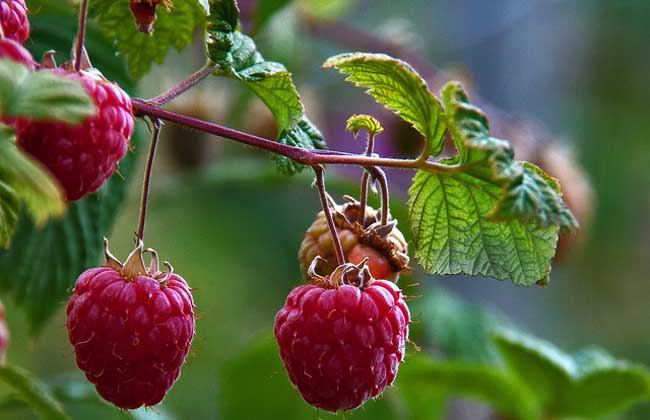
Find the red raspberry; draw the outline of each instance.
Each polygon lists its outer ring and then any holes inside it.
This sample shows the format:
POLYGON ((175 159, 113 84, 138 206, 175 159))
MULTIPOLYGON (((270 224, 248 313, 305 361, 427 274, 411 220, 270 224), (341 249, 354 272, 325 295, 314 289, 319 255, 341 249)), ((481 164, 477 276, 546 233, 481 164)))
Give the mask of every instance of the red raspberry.
POLYGON ((9 336, 8 330, 5 321, 5 313, 3 305, 0 302, 0 365, 2 365, 7 347, 8 346, 9 336))
MULTIPOLYGON (((334 219, 342 247, 347 261, 358 265, 365 257, 369 258, 368 266, 373 278, 396 281, 400 273, 408 269, 409 262, 407 244, 403 235, 396 226, 396 222, 390 223, 386 226, 380 226, 378 211, 366 206, 365 224, 363 226, 357 221, 361 204, 347 196, 348 202, 334 207, 334 219)), ((334 246, 324 212, 321 211, 306 232, 300 247, 298 258, 301 264, 301 270, 307 279, 307 269, 317 255, 323 258, 318 266, 318 271, 324 274, 331 274, 337 265, 334 246)))
POLYGON ((180 374, 180 369, 188 353, 195 329, 193 296, 187 283, 179 275, 161 273, 157 268, 157 259, 150 269, 143 269, 141 244, 128 259, 123 268, 107 253, 108 266, 90 269, 81 274, 76 283, 73 294, 67 306, 67 327, 70 341, 74 346, 77 364, 102 397, 121 408, 132 409, 159 404, 180 374))
POLYGON ((0 24, 5 38, 12 39, 20 43, 24 43, 29 36, 30 30, 30 25, 27 16, 28 9, 27 8, 24 0, 0 0, 0 24))
POLYGON ((325 283, 301 285, 292 290, 275 319, 274 333, 280 349, 280 354, 290 379, 308 403, 327 411, 348 410, 358 407, 370 398, 380 395, 387 386, 392 384, 397 374, 399 363, 404 360, 405 343, 408 339, 409 311, 399 288, 393 282, 382 280, 371 280, 361 288, 348 284, 332 288, 325 283))
POLYGON ((97 108, 96 114, 77 125, 48 121, 34 121, 19 119, 17 125, 17 143, 26 151, 42 162, 53 174, 64 189, 68 200, 75 201, 88 193, 96 191, 113 173, 119 160, 125 155, 134 127, 134 119, 129 96, 117 85, 109 82, 89 72, 74 73, 58 69, 52 71, 81 83, 93 100, 97 108))
POLYGON ((5 58, 17 62, 24 64, 26 66, 31 70, 35 70, 35 65, 34 60, 31 54, 20 44, 13 40, 5 38, 7 39, 0 39, 0 58, 5 58))

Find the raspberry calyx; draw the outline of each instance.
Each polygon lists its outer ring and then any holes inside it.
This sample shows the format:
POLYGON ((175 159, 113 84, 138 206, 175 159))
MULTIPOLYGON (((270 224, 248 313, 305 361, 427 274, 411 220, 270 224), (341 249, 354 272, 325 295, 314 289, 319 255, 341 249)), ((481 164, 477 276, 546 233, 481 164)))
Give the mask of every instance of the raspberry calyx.
POLYGON ((79 276, 66 309, 68 335, 75 352, 77 364, 104 399, 123 409, 134 409, 139 407, 156 405, 163 399, 180 374, 180 370, 189 351, 195 329, 194 304, 191 290, 183 278, 174 273, 170 264, 165 262, 168 272, 160 272, 158 265, 158 254, 152 249, 144 249, 141 241, 123 264, 112 255, 105 240, 106 266, 87 270, 79 276), (151 253, 150 267, 144 267, 143 252, 151 253))
POLYGON ((408 339, 409 311, 401 291, 393 282, 373 279, 365 260, 356 265, 348 263, 336 268, 331 275, 320 276, 314 273, 319 262, 318 257, 310 266, 309 273, 312 277, 310 283, 296 287, 289 293, 284 306, 275 317, 274 333, 280 349, 280 354, 289 377, 306 402, 318 408, 333 412, 357 408, 369 399, 379 396, 395 379, 399 365, 404 359, 405 343, 408 339))
MULTIPOLYGON (((367 206, 365 210, 364 224, 360 223, 360 203, 351 197, 345 196, 346 202, 342 206, 332 202, 333 212, 333 217, 344 253, 347 261, 356 264, 361 262, 365 257, 369 258, 368 265, 373 278, 396 281, 401 272, 408 270, 409 259, 407 243, 402 234, 397 227, 397 220, 391 220, 386 224, 382 224, 380 215, 378 211, 367 206)), ((321 211, 306 232, 300 247, 298 258, 305 278, 309 281, 308 266, 318 256, 322 257, 317 268, 320 273, 331 274, 336 267, 334 246, 324 212, 321 211)))

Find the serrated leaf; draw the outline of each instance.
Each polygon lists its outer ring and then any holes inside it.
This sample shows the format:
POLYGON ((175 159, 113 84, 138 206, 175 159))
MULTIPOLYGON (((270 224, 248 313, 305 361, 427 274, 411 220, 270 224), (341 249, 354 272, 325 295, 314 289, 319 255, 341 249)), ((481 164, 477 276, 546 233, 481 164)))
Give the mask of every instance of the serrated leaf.
MULTIPOLYGON (((322 134, 305 116, 304 109, 290 74, 282 64, 266 61, 258 51, 252 38, 237 31, 239 12, 233 0, 211 1, 211 11, 208 21, 208 38, 206 42, 208 58, 218 64, 223 75, 238 79, 261 99, 274 115, 279 131, 278 142, 307 149, 321 148, 325 146, 322 134)), ((302 170, 303 166, 281 156, 274 155, 273 159, 277 162, 278 169, 285 174, 293 174, 302 170)))
MULTIPOLYGON (((316 148, 321 149, 325 148, 325 141, 319 129, 304 116, 294 128, 288 131, 281 132, 277 142, 306 149, 311 149, 316 148)), ((304 166, 292 160, 280 155, 273 155, 273 159, 276 161, 279 171, 287 175, 292 175, 303 170, 304 166)))
POLYGON ((429 274, 456 274, 483 275, 503 280, 508 278, 518 285, 546 284, 560 228, 569 229, 577 226, 575 219, 562 200, 558 184, 535 165, 514 161, 514 152, 508 142, 490 137, 487 118, 480 110, 469 103, 466 93, 459 84, 451 82, 442 89, 448 128, 459 152, 456 157, 439 162, 448 166, 448 170, 417 171, 410 192, 410 219, 418 260, 429 274))
POLYGON ((530 390, 534 391, 547 416, 554 418, 564 418, 568 417, 591 418, 602 416, 622 409, 650 395, 650 373, 647 368, 616 359, 602 350, 591 348, 580 351, 572 355, 563 352, 551 343, 511 329, 501 329, 495 337, 496 343, 508 366, 530 390))
POLYGON ((170 49, 181 50, 192 42, 195 29, 202 26, 205 22, 205 13, 201 4, 195 0, 174 0, 172 9, 168 12, 159 6, 157 13, 157 19, 154 26, 154 33, 150 35, 139 32, 136 27, 129 6, 129 0, 95 0, 90 3, 92 16, 96 17, 102 29, 103 34, 109 39, 114 40, 116 49, 127 59, 129 70, 137 80, 149 71, 153 63, 162 64, 170 49))
POLYGON ((301 119, 304 114, 304 109, 292 80, 291 75, 282 64, 271 62, 263 62, 238 72, 238 76, 245 84, 250 89, 263 101, 272 112, 280 131, 293 128, 301 119))
MULTIPOLYGON (((488 403, 500 414, 516 420, 540 420, 542 413, 533 393, 528 389, 522 386, 515 378, 495 367, 485 365, 455 362, 435 361, 423 355, 417 355, 409 358, 401 365, 397 385, 399 389, 415 387, 419 392, 429 395, 460 396, 467 397, 488 403)), ((423 418, 418 415, 412 418, 423 418)))
POLYGON ((464 164, 486 164, 488 171, 475 168, 474 173, 481 171, 496 182, 504 185, 502 194, 489 218, 496 221, 520 220, 526 222, 531 221, 544 228, 555 225, 567 230, 577 228, 578 224, 575 218, 562 200, 562 196, 558 182, 536 166, 526 162, 517 162, 513 160, 514 154, 508 142, 490 137, 488 120, 481 110, 471 104, 467 94, 458 83, 452 82, 444 86, 442 93, 448 126, 459 153, 459 163, 464 164))
POLYGON ((64 411, 61 405, 49 392, 44 385, 38 382, 30 373, 23 369, 5 365, 0 368, 0 379, 12 387, 16 393, 18 398, 26 402, 42 420, 72 420, 64 411))
POLYGON ((8 247, 21 204, 25 205, 27 211, 37 226, 41 226, 48 220, 62 215, 65 210, 65 202, 60 188, 44 168, 18 149, 12 140, 10 130, 5 127, 0 127, 0 247, 8 247))
POLYGON ((364 129, 372 136, 379 134, 384 130, 380 122, 375 118, 369 115, 360 114, 350 116, 346 123, 346 130, 352 132, 356 136, 361 129, 364 129))
POLYGON ((382 54, 360 53, 346 53, 329 58, 324 64, 323 68, 335 68, 348 76, 346 80, 358 86, 366 88, 369 95, 408 122, 427 139, 429 151, 432 155, 439 155, 444 145, 444 139, 445 125, 442 116, 442 106, 436 97, 430 92, 426 83, 410 65, 398 59, 382 54))
POLYGON ((29 71, 24 65, 8 60, 0 59, 0 103, 2 107, 0 114, 15 117, 27 117, 34 120, 56 120, 71 123, 77 123, 94 114, 96 110, 92 101, 81 85, 71 80, 46 71, 36 72, 29 71))
POLYGON ((558 231, 558 227, 538 228, 531 223, 523 223, 516 220, 498 223, 487 220, 501 194, 501 186, 490 181, 462 172, 450 174, 435 174, 420 170, 416 174, 409 192, 409 218, 418 260, 428 274, 461 274, 489 276, 499 280, 510 279, 517 285, 529 285, 546 278, 550 270, 550 261, 554 254, 558 231))

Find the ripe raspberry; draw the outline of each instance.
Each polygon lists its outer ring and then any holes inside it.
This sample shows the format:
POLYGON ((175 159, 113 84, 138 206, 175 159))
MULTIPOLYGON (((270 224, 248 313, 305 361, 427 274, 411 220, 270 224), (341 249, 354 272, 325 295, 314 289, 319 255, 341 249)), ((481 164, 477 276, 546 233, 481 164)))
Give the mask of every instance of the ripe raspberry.
POLYGON ((24 64, 26 66, 31 70, 35 70, 35 63, 33 58, 31 54, 20 44, 13 40, 7 38, 5 39, 0 39, 0 57, 24 64))
POLYGON ((102 397, 121 408, 130 409, 158 404, 179 376, 181 367, 188 353, 195 328, 193 296, 187 283, 180 276, 170 273, 163 273, 158 270, 157 257, 153 254, 151 268, 145 269, 142 260, 142 245, 141 243, 122 266, 107 250, 107 266, 90 269, 81 274, 76 283, 74 293, 67 306, 67 327, 70 341, 74 346, 77 364, 102 397))
POLYGON ((5 314, 3 305, 0 302, 0 365, 2 365, 7 347, 8 346, 9 336, 8 330, 5 321, 5 314))
POLYGON ((19 119, 17 123, 17 143, 26 151, 42 162, 53 174, 64 189, 68 200, 75 201, 88 193, 96 191, 113 173, 119 160, 125 155, 134 127, 134 119, 129 96, 117 85, 106 81, 100 77, 88 72, 74 73, 55 68, 54 72, 79 82, 91 97, 97 109, 95 116, 88 118, 78 125, 71 125, 59 122, 19 119))
POLYGON ((30 30, 30 25, 27 16, 28 9, 27 8, 24 0, 0 0, 0 24, 5 38, 12 39, 20 43, 24 43, 29 36, 30 30))
POLYGON ((358 407, 370 398, 380 395, 387 386, 392 384, 397 374, 398 366, 404 359, 405 343, 408 339, 409 311, 401 292, 394 283, 383 280, 375 280, 370 277, 359 286, 348 284, 337 285, 329 280, 351 263, 336 269, 333 276, 294 288, 286 299, 285 305, 276 315, 274 330, 281 356, 290 379, 307 402, 326 411, 349 410, 358 407))
MULTIPOLYGON (((365 257, 369 257, 369 266, 372 276, 377 279, 396 281, 400 272, 407 270, 409 261, 407 248, 407 244, 402 233, 398 230, 394 221, 385 226, 381 226, 378 220, 380 216, 376 210, 366 206, 366 215, 364 227, 358 221, 360 203, 346 196, 348 202, 334 207, 334 219, 346 260, 355 264, 360 263, 365 257)), ((306 232, 300 247, 298 258, 301 264, 301 270, 308 280, 307 270, 312 261, 318 256, 323 258, 318 267, 319 273, 330 274, 336 267, 336 259, 334 246, 324 212, 321 211, 306 232)))

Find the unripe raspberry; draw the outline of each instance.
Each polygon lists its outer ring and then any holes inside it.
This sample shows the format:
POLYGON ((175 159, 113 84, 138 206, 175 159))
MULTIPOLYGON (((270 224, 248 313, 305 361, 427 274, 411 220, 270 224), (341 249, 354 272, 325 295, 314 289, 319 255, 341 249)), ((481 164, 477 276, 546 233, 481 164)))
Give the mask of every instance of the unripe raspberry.
POLYGON ((97 109, 95 115, 76 125, 50 121, 34 121, 19 119, 17 123, 17 141, 22 148, 44 164, 52 173, 62 186, 69 201, 74 201, 91 192, 97 191, 100 187, 114 172, 119 161, 126 153, 134 128, 134 120, 130 98, 118 85, 111 83, 92 73, 83 71, 79 73, 56 69, 50 70, 80 83, 92 99, 97 109))
MULTIPOLYGON (((368 265, 374 278, 396 281, 400 272, 407 270, 409 261, 406 241, 394 223, 381 227, 378 221, 379 215, 377 211, 369 207, 365 209, 366 213, 365 222, 363 226, 358 222, 360 206, 358 202, 348 197, 348 202, 342 205, 336 205, 334 209, 334 220, 342 247, 347 261, 357 264, 367 257, 370 259, 368 265)), ((320 261, 317 272, 330 275, 337 266, 334 246, 324 212, 321 211, 306 232, 300 247, 298 256, 303 274, 307 278, 307 270, 312 261, 318 256, 327 261, 320 261)))
POLYGON ((30 26, 27 14, 28 11, 24 0, 0 0, 0 24, 4 38, 12 39, 20 43, 24 43, 29 36, 30 30, 30 26))
POLYGON ((8 59, 25 65, 31 70, 35 70, 35 64, 34 60, 32 56, 22 45, 11 39, 6 38, 4 39, 0 39, 0 58, 8 59))
MULTIPOLYGON (((325 280, 316 280, 314 284, 301 285, 292 290, 275 319, 274 332, 288 376, 306 401, 310 404, 327 411, 350 410, 381 394, 387 386, 392 384, 397 374, 398 366, 404 359, 405 343, 408 339, 409 311, 401 291, 390 281, 370 279, 360 285, 347 284, 337 285, 329 281, 330 277, 325 280)), ((334 276, 340 270, 343 266, 336 269, 334 276)))
POLYGON ((153 258, 152 266, 145 270, 142 260, 142 248, 141 243, 122 266, 107 252, 107 266, 86 270, 78 279, 67 307, 67 327, 70 341, 74 347, 77 364, 102 397, 121 408, 128 409, 156 405, 161 401, 180 374, 180 369, 188 353, 195 329, 193 296, 187 283, 178 275, 158 271, 157 257, 153 258))
POLYGON ((2 365, 4 360, 5 355, 9 340, 9 334, 8 329, 5 322, 5 312, 2 303, 0 303, 0 365, 2 365))

